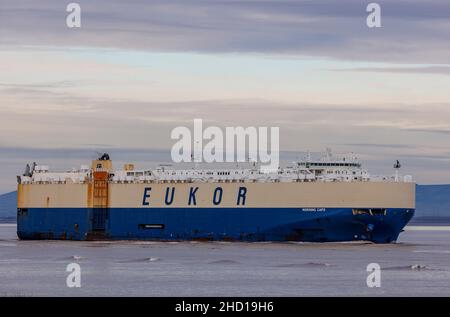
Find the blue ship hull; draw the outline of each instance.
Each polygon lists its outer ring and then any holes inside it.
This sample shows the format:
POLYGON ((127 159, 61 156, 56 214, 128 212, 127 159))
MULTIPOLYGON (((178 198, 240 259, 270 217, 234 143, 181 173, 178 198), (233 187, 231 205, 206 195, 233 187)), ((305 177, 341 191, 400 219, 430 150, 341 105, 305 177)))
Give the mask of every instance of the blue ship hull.
POLYGON ((414 214, 414 209, 388 209, 383 214, 354 214, 351 208, 327 208, 316 211, 305 211, 301 208, 243 208, 110 208, 104 209, 82 208, 26 208, 18 209, 18 238, 23 239, 47 239, 92 240, 102 239, 117 240, 221 240, 244 241, 298 241, 321 242, 365 240, 377 243, 389 243, 397 240, 399 234, 414 214))

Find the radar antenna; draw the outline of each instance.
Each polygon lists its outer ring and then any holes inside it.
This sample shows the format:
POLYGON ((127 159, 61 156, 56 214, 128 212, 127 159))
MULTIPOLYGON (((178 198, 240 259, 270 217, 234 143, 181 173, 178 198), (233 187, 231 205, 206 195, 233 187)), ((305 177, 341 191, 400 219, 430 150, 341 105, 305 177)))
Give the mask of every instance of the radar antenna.
POLYGON ((102 154, 100 155, 102 156, 99 156, 98 160, 105 161, 106 159, 106 161, 110 160, 110 157, 108 153, 104 153, 102 154))

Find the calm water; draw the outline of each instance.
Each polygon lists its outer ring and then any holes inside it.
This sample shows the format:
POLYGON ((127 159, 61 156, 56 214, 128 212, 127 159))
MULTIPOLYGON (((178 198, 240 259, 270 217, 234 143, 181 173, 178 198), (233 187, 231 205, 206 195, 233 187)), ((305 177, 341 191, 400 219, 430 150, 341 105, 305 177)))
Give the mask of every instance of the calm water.
POLYGON ((16 226, 0 225, 0 296, 226 296, 291 296, 314 295, 337 296, 349 295, 380 296, 428 296, 439 295, 450 296, 450 229, 438 231, 428 228, 404 232, 397 244, 379 245, 364 243, 329 243, 323 244, 295 243, 145 242, 88 242, 42 241, 18 241, 15 235, 16 226), (366 265, 372 262, 379 263, 382 268, 380 288, 367 288, 366 283, 366 265), (80 288, 67 288, 66 283, 66 265, 72 262, 79 263, 82 271, 80 288))

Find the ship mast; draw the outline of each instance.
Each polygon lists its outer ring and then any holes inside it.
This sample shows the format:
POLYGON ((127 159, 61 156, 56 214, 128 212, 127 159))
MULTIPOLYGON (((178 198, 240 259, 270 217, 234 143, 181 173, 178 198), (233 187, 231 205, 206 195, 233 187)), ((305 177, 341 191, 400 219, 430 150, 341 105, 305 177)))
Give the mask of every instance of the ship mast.
POLYGON ((393 167, 394 167, 395 171, 395 181, 398 182, 399 182, 399 169, 401 168, 401 164, 400 164, 399 160, 396 160, 396 162, 393 167))

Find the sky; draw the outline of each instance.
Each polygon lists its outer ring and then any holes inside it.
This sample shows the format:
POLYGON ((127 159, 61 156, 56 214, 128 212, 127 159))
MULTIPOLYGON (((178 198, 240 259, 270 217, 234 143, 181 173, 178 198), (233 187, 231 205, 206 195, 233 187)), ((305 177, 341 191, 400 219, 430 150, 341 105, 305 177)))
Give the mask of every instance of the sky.
POLYGON ((395 159, 402 161, 404 171, 423 184, 450 183, 450 1, 412 0, 380 1, 382 28, 368 28, 366 22, 368 1, 344 0, 229 0, 77 1, 81 7, 81 28, 67 28, 66 23, 66 7, 71 1, 42 1, 0 0, 0 193, 14 190, 16 178, 27 162, 36 161, 61 168, 68 168, 89 162, 97 152, 107 151, 121 161, 135 161, 144 166, 146 162, 170 159, 170 131, 177 126, 192 126, 193 118, 202 118, 205 126, 280 126, 280 149, 286 153, 307 151, 319 152, 330 146, 336 153, 356 152, 370 172, 390 174, 395 159))

